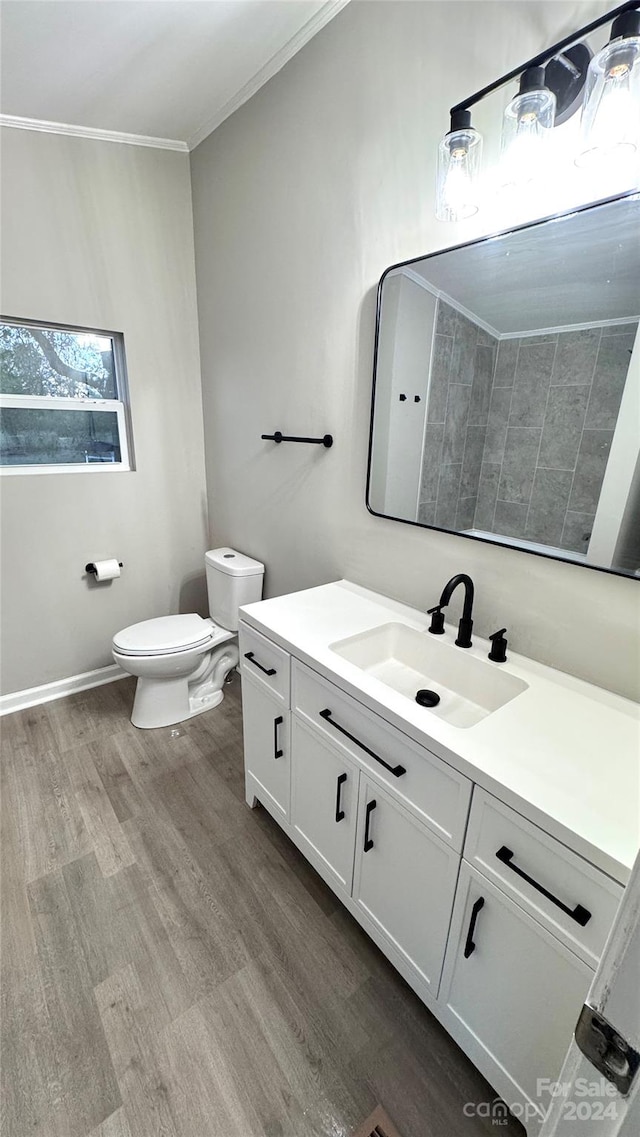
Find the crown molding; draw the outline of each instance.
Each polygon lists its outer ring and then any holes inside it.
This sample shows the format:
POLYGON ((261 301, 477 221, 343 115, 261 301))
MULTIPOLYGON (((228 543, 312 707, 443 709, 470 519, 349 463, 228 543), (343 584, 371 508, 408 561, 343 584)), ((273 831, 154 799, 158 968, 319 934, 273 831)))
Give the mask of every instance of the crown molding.
POLYGON ((189 148, 186 142, 179 140, 166 139, 69 124, 0 114, 0 126, 33 131, 129 145, 162 149, 187 153, 189 148))
POLYGON ((499 340, 504 337, 495 328, 448 295, 447 293, 430 285, 426 280, 408 266, 401 266, 398 274, 406 277, 420 287, 429 292, 437 298, 442 300, 490 335, 499 340))
POLYGON ((502 338, 501 334, 497 329, 450 296, 445 292, 441 290, 438 295, 447 304, 456 310, 466 318, 493 337, 498 340, 502 338))
POLYGON ((520 339, 585 330, 597 329, 627 325, 637 325, 640 321, 640 315, 634 316, 614 318, 554 326, 524 331, 503 333, 498 337, 502 340, 520 339))
POLYGON ((0 126, 129 145, 148 147, 187 153, 198 145, 229 116, 249 99, 272 77, 347 4, 350 0, 328 0, 289 41, 219 110, 204 122, 187 141, 161 138, 71 124, 0 114, 0 126))
POLYGON ((277 52, 222 108, 204 122, 188 140, 188 150, 193 150, 211 134, 226 119, 248 100, 281 69, 293 56, 348 4, 350 0, 327 0, 320 10, 277 52))
POLYGON ((433 287, 421 276, 408 266, 402 266, 398 271, 398 275, 402 275, 411 280, 417 285, 435 296, 439 296, 439 291, 433 287))

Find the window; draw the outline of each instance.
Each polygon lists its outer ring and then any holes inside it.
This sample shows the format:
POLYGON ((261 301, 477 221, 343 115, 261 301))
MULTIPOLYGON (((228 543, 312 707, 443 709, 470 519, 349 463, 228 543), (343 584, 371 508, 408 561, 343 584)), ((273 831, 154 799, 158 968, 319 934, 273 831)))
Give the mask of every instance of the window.
POLYGON ((0 324, 0 467, 4 473, 123 471, 131 469, 126 400, 126 382, 123 339, 122 334, 4 319, 0 324))

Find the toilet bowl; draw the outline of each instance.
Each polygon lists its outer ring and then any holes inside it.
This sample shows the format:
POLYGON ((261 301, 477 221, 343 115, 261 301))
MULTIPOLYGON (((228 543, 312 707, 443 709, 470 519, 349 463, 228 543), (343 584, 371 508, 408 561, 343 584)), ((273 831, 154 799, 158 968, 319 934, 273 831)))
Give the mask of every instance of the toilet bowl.
POLYGON ((213 708, 222 701, 224 681, 238 663, 237 629, 240 605, 261 599, 264 568, 263 564, 225 547, 205 553, 210 618, 203 618, 194 613, 159 617, 131 625, 116 634, 112 642, 112 658, 123 670, 138 678, 131 720, 136 727, 147 729, 173 725, 213 708))

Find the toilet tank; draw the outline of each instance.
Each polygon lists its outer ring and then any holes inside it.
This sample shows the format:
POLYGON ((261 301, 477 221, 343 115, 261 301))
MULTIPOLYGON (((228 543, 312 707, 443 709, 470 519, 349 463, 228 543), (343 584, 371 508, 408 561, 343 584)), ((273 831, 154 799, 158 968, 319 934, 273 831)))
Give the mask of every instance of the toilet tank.
POLYGON ((261 600, 263 583, 264 569, 263 564, 230 548, 224 547, 206 552, 205 557, 207 586, 209 605, 209 613, 214 622, 227 630, 236 631, 238 627, 240 606, 261 600))

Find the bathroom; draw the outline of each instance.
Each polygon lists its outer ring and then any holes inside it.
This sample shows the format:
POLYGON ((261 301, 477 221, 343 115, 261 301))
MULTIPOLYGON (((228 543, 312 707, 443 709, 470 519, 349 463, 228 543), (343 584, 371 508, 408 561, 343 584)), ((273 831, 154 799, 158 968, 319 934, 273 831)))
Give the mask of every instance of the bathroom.
MULTIPOLYGON (((9 103, 2 128, 2 311, 6 317, 124 334, 135 470, 2 477, 2 663, 3 735, 16 730, 27 813, 42 830, 24 891, 7 889, 3 928, 21 928, 35 910, 39 921, 13 988, 23 1033, 46 1033, 44 1003, 29 995, 31 955, 53 945, 45 965, 56 972, 63 954, 55 929, 72 921, 72 874, 77 872, 75 921, 106 919, 116 882, 125 875, 130 903, 143 909, 164 953, 174 914, 169 855, 156 893, 142 886, 150 860, 161 858, 138 797, 157 745, 169 796, 172 771, 192 766, 188 787, 174 786, 173 811, 183 829, 210 804, 228 848, 234 833, 201 777, 200 754, 231 735, 229 817, 235 820, 242 761, 237 678, 219 706, 188 723, 149 732, 130 727, 132 680, 82 687, 118 675, 110 653, 113 634, 140 621, 177 613, 208 614, 204 552, 227 546, 265 565, 264 597, 275 598, 343 579, 424 613, 436 604, 446 581, 463 571, 475 582, 474 625, 479 638, 506 626, 511 651, 630 701, 640 697, 638 580, 374 515, 365 503, 378 280, 389 266, 556 212, 567 205, 559 185, 546 201, 515 204, 512 217, 487 208, 467 221, 444 223, 435 217, 436 156, 450 107, 608 10, 596 2, 353 2, 326 7, 328 22, 244 101, 221 100, 219 114, 189 98, 188 66, 178 82, 161 53, 150 62, 132 4, 86 5, 112 10, 95 42, 111 47, 111 88, 84 102, 80 82, 56 111, 36 103, 25 60, 47 60, 46 43, 66 34, 78 52, 88 31, 78 13, 66 33, 55 21, 64 4, 6 5, 5 54, 14 44, 16 101, 9 103), (95 866, 85 818, 97 814, 108 782, 125 867, 105 873, 95 866), (97 771, 87 787, 59 782, 53 754, 79 755, 86 747, 97 771), (109 558, 122 562, 120 577, 102 585, 86 575, 86 564, 109 558), (332 447, 265 442, 274 431, 333 439, 332 447), (79 133, 32 128, 34 119, 87 126, 79 133), (106 733, 120 742, 100 768, 96 746, 106 733), (132 143, 133 135, 178 140, 180 148, 132 143), (145 100, 130 78, 139 67, 149 85, 145 100), (42 15, 28 27, 13 14, 24 7, 42 15)), ((148 1068, 169 1094, 151 1092, 147 1114, 129 1062, 110 1070, 90 1095, 91 1062, 64 1084, 63 1049, 113 1058, 69 1012, 73 1030, 37 1057, 15 1036, 14 1088, 7 1133, 187 1134, 352 1133, 380 1102, 403 1135, 492 1132, 491 1118, 463 1114, 463 1103, 494 1100, 470 1061, 450 1069, 451 1044, 405 984, 388 975, 373 948, 263 811, 245 811, 241 824, 258 878, 262 835, 276 851, 265 875, 269 887, 287 870, 296 899, 302 879, 313 900, 306 915, 328 913, 338 993, 350 998, 366 974, 370 991, 358 994, 348 1058, 360 1064, 343 1079, 332 1065, 326 1079, 292 1057, 299 1114, 256 1088, 243 1129, 225 1094, 217 1122, 213 1033, 184 985, 169 1008, 113 945, 85 964, 80 930, 71 947, 85 1021, 94 1022, 93 987, 104 996, 150 999, 136 1020, 172 1024, 166 1053, 148 1068), (386 997, 384 1041, 376 1048, 372 991, 386 997), (441 1064, 429 1084, 425 1049, 441 1064), (189 1097, 201 1100, 189 1129, 189 1097)), ((177 18, 193 20, 193 63, 202 65, 206 4, 160 4, 165 51, 177 18)), ((477 111, 488 159, 498 151, 502 92, 477 111)), ((207 961, 190 952, 185 934, 182 963, 210 998, 215 977, 207 961)), ((49 985, 48 1021, 68 1012, 73 990, 49 985)), ((280 1087, 269 1046, 249 1059, 280 1087)), ((197 898, 182 866, 184 892, 195 921, 197 898)), ((273 1045, 295 1049, 283 1026, 273 1045)))

